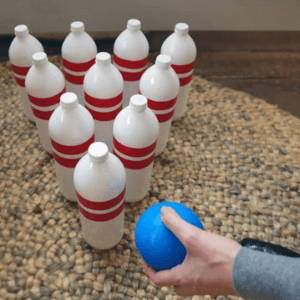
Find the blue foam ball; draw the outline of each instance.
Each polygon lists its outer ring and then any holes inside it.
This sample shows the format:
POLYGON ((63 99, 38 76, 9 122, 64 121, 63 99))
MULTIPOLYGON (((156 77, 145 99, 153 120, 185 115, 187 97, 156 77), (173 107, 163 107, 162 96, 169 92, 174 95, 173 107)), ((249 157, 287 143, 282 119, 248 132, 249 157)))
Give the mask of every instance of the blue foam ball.
POLYGON ((167 228, 161 220, 161 215, 160 211, 163 206, 168 206, 173 208, 181 218, 195 226, 204 229, 202 222, 196 214, 188 207, 182 204, 174 202, 161 202, 150 207, 140 216, 137 222, 135 232, 135 241, 137 250, 147 264, 157 271, 169 269, 183 262, 186 255, 186 249, 176 236, 167 228))

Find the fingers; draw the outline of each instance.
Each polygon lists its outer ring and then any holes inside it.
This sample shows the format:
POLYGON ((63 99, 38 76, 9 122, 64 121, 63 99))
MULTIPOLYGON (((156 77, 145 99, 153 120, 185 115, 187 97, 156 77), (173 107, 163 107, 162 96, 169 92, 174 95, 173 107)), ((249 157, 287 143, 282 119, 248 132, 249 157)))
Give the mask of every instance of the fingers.
POLYGON ((192 242, 193 245, 195 237, 195 236, 201 232, 198 228, 190 224, 185 221, 170 207, 165 206, 161 208, 161 216, 162 220, 166 226, 170 229, 187 248, 189 247, 192 242))
POLYGON ((180 271, 179 269, 178 271, 178 267, 175 267, 169 270, 168 270, 157 272, 145 264, 142 264, 143 268, 145 272, 149 277, 155 285, 162 286, 179 285, 180 271))

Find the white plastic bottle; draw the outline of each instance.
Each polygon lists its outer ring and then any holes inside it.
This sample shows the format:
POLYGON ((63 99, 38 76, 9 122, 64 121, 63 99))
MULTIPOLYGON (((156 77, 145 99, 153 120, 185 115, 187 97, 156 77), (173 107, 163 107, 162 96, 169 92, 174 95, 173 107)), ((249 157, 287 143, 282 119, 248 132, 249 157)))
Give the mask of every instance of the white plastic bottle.
POLYGON ((179 89, 179 81, 175 72, 171 67, 171 56, 161 54, 157 56, 155 64, 145 71, 140 81, 140 91, 148 100, 148 106, 155 114, 159 122, 159 135, 155 152, 156 155, 160 154, 166 146, 169 135, 172 119, 175 109, 176 103, 176 99, 179 89))
POLYGON ((92 37, 85 31, 85 27, 83 22, 77 21, 71 23, 70 27, 71 31, 67 36, 64 41, 62 45, 62 59, 64 71, 66 82, 67 91, 76 93, 79 99, 80 104, 83 104, 83 83, 84 77, 86 73, 89 69, 95 62, 95 58, 97 51, 97 47, 92 37))
POLYGON ((172 66, 179 78, 180 82, 180 86, 179 93, 177 99, 176 107, 174 116, 174 120, 176 120, 183 116, 186 107, 187 99, 190 88, 194 66, 197 53, 196 45, 192 39, 189 34, 189 28, 188 24, 184 23, 176 23, 174 32, 163 42, 161 49, 161 54, 166 54, 171 56, 172 62, 172 66))
POLYGON ((124 224, 124 201, 126 178, 126 174, 123 166, 119 159, 108 151, 108 147, 103 142, 95 142, 89 146, 88 153, 77 163, 74 173, 74 184, 77 195, 80 214, 80 218, 83 237, 88 244, 97 249, 108 249, 113 247, 122 239, 124 224))
POLYGON ((30 68, 32 64, 32 55, 36 52, 44 51, 43 47, 39 41, 35 37, 30 34, 27 25, 18 25, 14 28, 15 36, 9 48, 9 56, 11 67, 13 71, 15 76, 16 82, 19 88, 21 101, 25 114, 31 121, 35 121, 28 98, 25 88, 25 79, 26 75, 30 68))
POLYGON ((38 130, 40 141, 45 150, 50 153, 52 150, 48 130, 48 121, 52 113, 57 106, 60 100, 60 96, 65 92, 65 81, 62 72, 53 64, 48 61, 47 55, 43 52, 38 52, 32 55, 33 63, 26 77, 25 85, 32 108, 38 130))
POLYGON ((141 201, 148 191, 150 184, 153 166, 154 157, 154 153, 159 132, 159 124, 155 115, 147 106, 147 98, 142 95, 135 95, 131 97, 129 105, 120 112, 114 121, 113 132, 113 146, 114 152, 120 159, 124 165, 127 174, 126 193, 125 199, 129 202, 141 201))
POLYGON ((84 89, 85 105, 92 115, 95 121, 95 132, 96 140, 106 143, 110 151, 112 148, 112 135, 113 121, 122 108, 123 92, 123 78, 118 70, 111 62, 111 57, 109 53, 101 52, 96 55, 96 64, 90 68, 85 77, 84 82, 84 89))
POLYGON ((94 142, 95 138, 94 134, 95 128, 94 121, 88 110, 78 103, 78 98, 76 94, 68 92, 63 94, 60 98, 60 105, 55 109, 50 118, 48 126, 52 147, 53 154, 55 161, 55 167, 57 180, 62 194, 68 199, 72 201, 76 201, 76 195, 73 182, 73 175, 75 166, 82 156, 85 155, 90 144, 94 142))
POLYGON ((131 96, 138 93, 139 85, 139 80, 147 66, 148 62, 149 49, 149 45, 147 40, 145 36, 141 30, 141 22, 136 19, 129 19, 127 23, 127 29, 120 33, 120 34, 115 41, 113 50, 114 54, 113 59, 115 64, 120 71, 123 77, 124 81, 124 94, 123 107, 127 106, 129 102, 131 96))

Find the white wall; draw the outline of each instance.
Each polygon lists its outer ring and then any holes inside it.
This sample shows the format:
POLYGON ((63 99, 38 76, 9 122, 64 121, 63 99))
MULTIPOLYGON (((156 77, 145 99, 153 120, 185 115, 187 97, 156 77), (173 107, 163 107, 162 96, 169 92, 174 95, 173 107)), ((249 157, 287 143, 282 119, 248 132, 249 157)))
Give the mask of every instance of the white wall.
POLYGON ((81 20, 85 22, 88 31, 118 31, 122 29, 128 18, 134 17, 142 19, 144 30, 161 30, 172 29, 174 24, 179 21, 184 21, 190 24, 191 29, 198 30, 300 30, 300 0, 180 0, 112 0, 108 1, 98 0, 0 0, 1 7, 0 16, 0 34, 11 33, 16 24, 24 23, 28 25, 32 32, 40 33, 45 32, 67 32, 69 28, 69 23, 74 20, 81 20))

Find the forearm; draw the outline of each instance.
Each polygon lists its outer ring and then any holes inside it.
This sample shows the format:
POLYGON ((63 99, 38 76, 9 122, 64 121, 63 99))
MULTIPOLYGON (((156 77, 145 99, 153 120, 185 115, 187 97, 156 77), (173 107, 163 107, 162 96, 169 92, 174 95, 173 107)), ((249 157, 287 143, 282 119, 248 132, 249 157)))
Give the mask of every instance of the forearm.
POLYGON ((293 258, 277 255, 273 255, 249 249, 242 247, 239 252, 235 260, 233 272, 233 277, 234 287, 238 294, 245 298, 265 300, 290 300, 297 299, 300 294, 300 258, 293 258))

